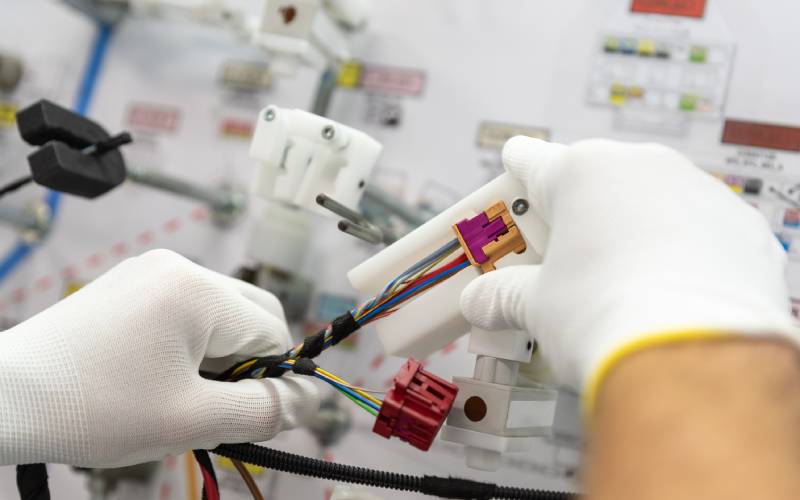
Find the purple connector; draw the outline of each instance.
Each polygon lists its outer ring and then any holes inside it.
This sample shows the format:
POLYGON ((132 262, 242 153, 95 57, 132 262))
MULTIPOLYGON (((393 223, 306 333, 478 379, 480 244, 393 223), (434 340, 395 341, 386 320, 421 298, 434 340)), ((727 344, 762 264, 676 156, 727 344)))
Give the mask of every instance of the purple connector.
POLYGON ((477 264, 483 264, 489 260, 483 249, 488 244, 494 241, 508 229, 501 216, 490 221, 485 212, 482 212, 471 219, 465 219, 458 223, 456 225, 463 241, 473 258, 477 264))

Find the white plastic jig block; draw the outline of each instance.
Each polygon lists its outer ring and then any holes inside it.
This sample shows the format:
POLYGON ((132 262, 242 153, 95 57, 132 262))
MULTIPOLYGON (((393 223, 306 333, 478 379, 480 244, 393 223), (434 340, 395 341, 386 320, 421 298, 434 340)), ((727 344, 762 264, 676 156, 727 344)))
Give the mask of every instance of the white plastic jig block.
MULTIPOLYGON (((352 285, 359 291, 370 296, 379 293, 388 282, 412 265, 457 236, 452 226, 466 218, 473 217, 499 201, 505 202, 512 218, 526 243, 527 249, 521 254, 510 253, 498 261, 497 267, 539 263, 548 233, 547 225, 529 206, 527 190, 519 181, 504 173, 349 272, 348 277, 352 285)), ((411 301, 391 315, 376 323, 378 335, 386 352, 391 355, 416 357, 422 359, 454 340, 470 331, 470 326, 461 313, 459 299, 464 287, 480 273, 475 267, 470 267, 411 301)))

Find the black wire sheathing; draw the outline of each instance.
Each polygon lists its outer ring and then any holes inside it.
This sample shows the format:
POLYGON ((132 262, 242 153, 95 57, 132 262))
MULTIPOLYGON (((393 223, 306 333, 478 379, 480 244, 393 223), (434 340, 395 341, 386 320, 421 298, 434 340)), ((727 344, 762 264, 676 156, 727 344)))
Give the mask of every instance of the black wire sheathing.
POLYGON ((217 493, 217 498, 219 497, 218 493, 219 489, 218 482, 214 468, 207 450, 194 450, 193 454, 199 466, 207 471, 211 477, 211 484, 207 483, 204 476, 203 485, 202 500, 208 500, 208 487, 214 488, 217 493))
POLYGON ((298 358, 315 358, 323 351, 325 340, 324 336, 325 330, 323 330, 316 334, 304 338, 303 344, 298 354, 298 358))
POLYGON ((226 370, 217 377, 217 380, 226 381, 237 381, 250 378, 249 374, 256 369, 263 368, 265 369, 264 377, 281 377, 287 370, 278 366, 286 362, 289 358, 289 354, 280 354, 278 355, 272 355, 259 358, 248 368, 238 375, 233 376, 233 372, 242 364, 252 360, 246 360, 233 366, 226 370))
POLYGON ((302 375, 310 376, 314 376, 317 368, 318 368, 314 361, 308 358, 298 358, 294 363, 292 367, 292 371, 297 374, 302 375))
POLYGON ((50 500, 50 495, 48 483, 48 476, 47 469, 45 464, 27 464, 16 466, 16 481, 21 500, 50 500))
POLYGON ((331 345, 335 345, 337 344, 359 329, 360 329, 360 326, 349 311, 348 312, 334 319, 331 324, 332 329, 331 338, 331 345))
POLYGON ((444 498, 482 500, 496 499, 519 500, 563 500, 574 498, 572 493, 519 488, 479 482, 452 477, 416 476, 328 462, 251 444, 224 444, 211 451, 214 453, 232 459, 275 470, 330 480, 426 494, 444 498))

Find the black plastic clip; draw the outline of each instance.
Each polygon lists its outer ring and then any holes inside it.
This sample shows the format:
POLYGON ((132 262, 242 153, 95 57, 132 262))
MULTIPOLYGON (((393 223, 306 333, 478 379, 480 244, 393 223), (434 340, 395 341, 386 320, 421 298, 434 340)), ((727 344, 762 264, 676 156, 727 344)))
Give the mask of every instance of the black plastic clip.
POLYGON ((95 198, 113 189, 126 179, 126 168, 124 159, 117 148, 132 141, 131 135, 125 132, 112 136, 97 123, 74 112, 43 99, 17 113, 16 119, 20 135, 28 143, 39 148, 27 157, 34 182, 51 189, 87 198, 95 198))

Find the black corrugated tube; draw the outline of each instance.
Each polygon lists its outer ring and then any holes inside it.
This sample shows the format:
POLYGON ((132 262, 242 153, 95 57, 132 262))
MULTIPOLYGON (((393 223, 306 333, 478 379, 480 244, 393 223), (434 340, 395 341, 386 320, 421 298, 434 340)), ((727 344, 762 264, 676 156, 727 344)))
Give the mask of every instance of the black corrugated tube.
POLYGON ((451 477, 423 476, 415 476, 348 465, 328 462, 251 444, 224 444, 211 451, 216 454, 229 458, 275 470, 330 480, 398 490, 416 492, 446 498, 472 500, 504 499, 511 500, 564 500, 573 498, 573 493, 538 490, 504 486, 451 477))

